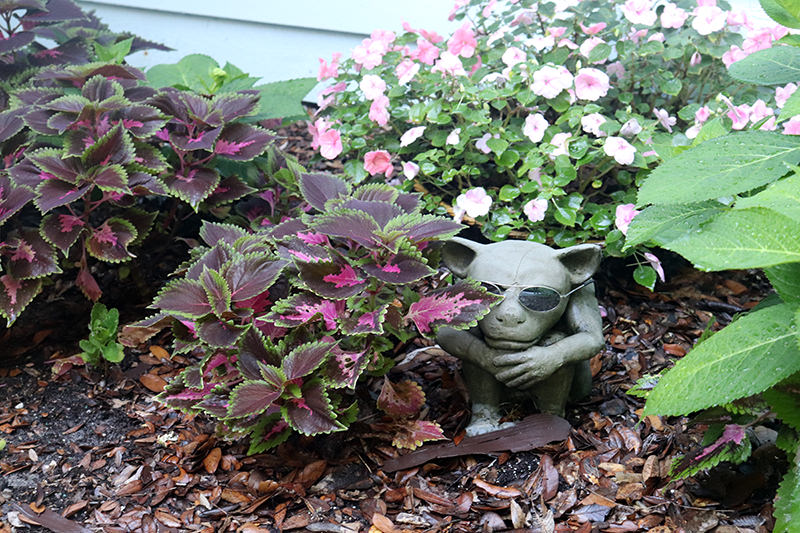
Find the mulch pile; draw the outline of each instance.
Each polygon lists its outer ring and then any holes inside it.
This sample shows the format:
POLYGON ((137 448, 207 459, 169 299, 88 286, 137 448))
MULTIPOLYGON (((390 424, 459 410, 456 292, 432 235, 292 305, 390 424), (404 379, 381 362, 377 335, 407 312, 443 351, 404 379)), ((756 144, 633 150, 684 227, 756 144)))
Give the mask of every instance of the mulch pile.
MULTIPOLYGON (((0 458, 0 531, 113 532, 239 532, 312 531, 332 533, 422 531, 632 532, 637 531, 702 533, 771 532, 771 502, 783 467, 778 450, 765 437, 747 464, 723 467, 683 482, 670 482, 667 473, 672 459, 698 445, 704 426, 688 426, 685 418, 640 417, 643 401, 626 393, 642 375, 657 373, 685 354, 714 317, 716 329, 728 323, 734 314, 750 308, 765 296, 770 285, 756 272, 700 274, 674 258, 668 266, 668 280, 655 294, 633 284, 625 264, 607 262, 595 285, 605 310, 606 348, 591 361, 595 384, 590 397, 567 410, 568 427, 525 418, 512 438, 503 438, 491 453, 477 453, 474 442, 462 436, 470 413, 456 358, 420 342, 412 358, 402 352, 388 378, 394 381, 410 379, 422 384, 427 398, 427 419, 439 421, 452 442, 443 448, 435 443, 424 446, 422 463, 411 467, 408 452, 397 452, 377 429, 378 418, 369 409, 381 386, 378 379, 363 391, 365 409, 350 431, 317 438, 294 437, 271 453, 247 456, 245 443, 219 440, 209 420, 168 410, 152 398, 188 362, 183 356, 169 356, 169 338, 159 337, 152 345, 129 351, 124 364, 100 375, 78 366, 53 374, 54 360, 77 353, 77 348, 54 333, 58 325, 28 326, 27 335, 0 334, 0 423, 0 439, 6 440, 0 458)), ((63 317, 60 325, 80 339, 85 320, 63 317)), ((284 132, 299 144, 308 143, 301 130, 284 132)), ((520 419, 529 414, 521 407, 512 409, 508 417, 520 419)))

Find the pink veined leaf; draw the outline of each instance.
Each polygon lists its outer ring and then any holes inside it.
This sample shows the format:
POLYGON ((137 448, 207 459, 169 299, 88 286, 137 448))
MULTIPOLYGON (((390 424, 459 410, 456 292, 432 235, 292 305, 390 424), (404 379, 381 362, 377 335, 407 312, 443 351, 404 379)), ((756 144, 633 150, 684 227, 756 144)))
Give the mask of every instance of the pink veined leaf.
POLYGON ((412 381, 408 380, 397 383, 393 383, 389 380, 385 378, 377 403, 378 407, 389 415, 395 418, 409 418, 418 414, 425 402, 425 395, 420 385, 412 381))
POLYGON ((189 137, 187 143, 189 144, 193 144, 197 143, 202 142, 205 132, 201 131, 197 137, 193 138, 189 137))
POLYGON ((325 235, 309 231, 310 232, 297 232, 296 235, 300 239, 307 244, 324 245, 328 243, 328 239, 325 235))
POLYGON ((337 363, 335 368, 331 367, 330 372, 330 377, 332 381, 339 385, 351 388, 355 388, 357 380, 365 364, 365 357, 366 351, 358 352, 344 352, 336 346, 332 352, 337 363))
POLYGON ((144 123, 141 122, 136 120, 130 119, 122 119, 123 126, 127 129, 137 127, 143 127, 144 123))
POLYGON ((307 410, 310 414, 313 414, 313 410, 308 405, 303 398, 292 398, 291 402, 293 402, 295 406, 299 407, 299 408, 307 410))
POLYGON ((314 305, 310 304, 300 305, 296 307, 296 314, 290 315, 280 315, 280 319, 293 320, 300 320, 305 323, 318 313, 322 314, 326 329, 331 330, 336 329, 336 323, 339 313, 335 303, 326 300, 314 305))
POLYGON ((227 141, 223 139, 218 139, 214 148, 214 153, 222 155, 234 155, 240 152, 240 150, 254 143, 256 141, 235 142, 227 141))
POLYGON ((702 453, 693 458, 695 461, 699 461, 711 454, 724 445, 730 443, 737 445, 741 444, 745 436, 745 430, 743 427, 736 424, 728 424, 725 427, 722 435, 712 444, 704 449, 702 453))
POLYGON ((438 423, 434 422, 415 420, 406 420, 401 423, 396 424, 394 428, 396 432, 393 440, 392 445, 399 448, 415 449, 427 441, 447 439, 438 423))
POLYGON ((383 272, 392 273, 401 273, 402 271, 398 265, 387 263, 387 264, 381 267, 380 267, 383 272))
POLYGON ((188 389, 176 394, 167 396, 165 400, 201 400, 216 387, 219 383, 207 383, 202 390, 192 389, 188 389))
POLYGON ((355 271, 349 264, 345 264, 338 274, 330 274, 323 277, 323 281, 334 284, 335 288, 350 287, 366 283, 366 281, 359 278, 357 273, 355 271))
POLYGON ((32 263, 36 257, 36 253, 32 245, 28 243, 21 238, 18 243, 17 248, 15 252, 10 259, 13 261, 24 260, 28 262, 28 263, 32 263))
POLYGON ((7 294, 11 305, 15 305, 17 302, 17 293, 22 286, 22 283, 18 280, 16 280, 7 274, 0 277, 0 281, 3 285, 7 294))
POLYGON ((407 319, 412 320, 422 334, 432 332, 431 324, 436 321, 443 321, 449 323, 459 315, 463 309, 473 305, 479 305, 484 302, 479 299, 466 299, 464 293, 459 293, 453 296, 445 293, 441 294, 423 296, 418 302, 414 302, 409 308, 407 319))
POLYGON ((67 214, 60 214, 59 217, 60 231, 63 233, 67 233, 72 232, 75 226, 84 226, 85 224, 83 220, 76 216, 67 214))
POLYGON ((99 242, 109 244, 113 246, 117 246, 118 239, 111 227, 105 222, 98 228, 94 230, 93 234, 94 238, 99 242))
POLYGON ((170 140, 168 129, 164 128, 160 130, 155 134, 157 138, 165 142, 170 140))
POLYGON ((232 366, 228 356, 224 353, 218 352, 207 362, 205 371, 203 376, 210 376, 212 371, 216 368, 223 365, 225 366, 227 371, 231 371, 235 368, 232 366))

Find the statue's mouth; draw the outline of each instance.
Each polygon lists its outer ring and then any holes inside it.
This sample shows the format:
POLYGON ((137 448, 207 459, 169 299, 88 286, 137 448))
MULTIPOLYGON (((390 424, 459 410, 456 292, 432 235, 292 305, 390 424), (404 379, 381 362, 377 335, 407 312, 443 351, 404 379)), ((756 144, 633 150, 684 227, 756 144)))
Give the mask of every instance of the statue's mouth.
POLYGON ((524 350, 534 345, 538 339, 522 341, 505 339, 499 339, 488 336, 484 334, 484 341, 489 347, 497 349, 510 350, 524 350))

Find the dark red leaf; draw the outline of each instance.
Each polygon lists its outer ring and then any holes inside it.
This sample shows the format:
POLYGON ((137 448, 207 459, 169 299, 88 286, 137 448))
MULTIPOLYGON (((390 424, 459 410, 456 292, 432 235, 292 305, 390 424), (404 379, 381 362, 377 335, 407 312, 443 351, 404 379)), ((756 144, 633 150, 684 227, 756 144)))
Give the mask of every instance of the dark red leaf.
POLYGON ((349 185, 343 180, 333 175, 322 173, 316 173, 312 174, 302 174, 299 179, 301 192, 305 200, 319 211, 324 211, 324 206, 327 201, 342 196, 347 195, 350 191, 349 185))

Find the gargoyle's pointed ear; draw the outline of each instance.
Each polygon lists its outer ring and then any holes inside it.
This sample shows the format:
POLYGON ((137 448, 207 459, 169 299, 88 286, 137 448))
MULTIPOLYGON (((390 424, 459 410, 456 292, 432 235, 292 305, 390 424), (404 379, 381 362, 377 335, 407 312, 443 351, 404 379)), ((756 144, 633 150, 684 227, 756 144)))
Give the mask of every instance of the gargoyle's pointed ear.
POLYGON ((450 240, 445 242, 442 248, 442 260, 446 267, 458 277, 466 277, 469 266, 473 261, 484 245, 476 242, 458 237, 454 237, 450 240))
POLYGON ((569 273, 571 282, 576 285, 583 282, 591 277, 596 271, 600 264, 602 256, 600 247, 592 244, 582 244, 555 251, 555 258, 563 264, 569 273))

